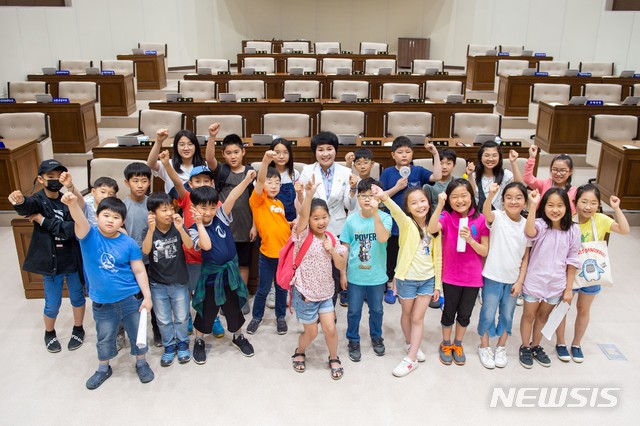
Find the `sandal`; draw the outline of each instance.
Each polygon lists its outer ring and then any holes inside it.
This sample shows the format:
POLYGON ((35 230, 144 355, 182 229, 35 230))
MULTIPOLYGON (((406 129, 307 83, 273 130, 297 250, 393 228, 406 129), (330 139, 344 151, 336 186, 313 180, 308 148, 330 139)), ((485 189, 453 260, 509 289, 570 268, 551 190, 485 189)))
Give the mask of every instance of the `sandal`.
POLYGON ((329 358, 328 363, 329 363, 329 367, 331 371, 331 376, 333 380, 338 380, 342 378, 344 371, 340 361, 339 357, 337 357, 334 359, 329 358), (336 364, 336 363, 341 366, 339 367, 333 367, 332 364, 336 364))
POLYGON ((295 352, 292 356, 292 366, 294 370, 295 371, 301 373, 305 372, 306 368, 305 357, 306 357, 305 353, 300 353, 298 352, 298 348, 296 348, 295 352), (296 360, 297 357, 301 357, 304 359, 300 360, 296 360))

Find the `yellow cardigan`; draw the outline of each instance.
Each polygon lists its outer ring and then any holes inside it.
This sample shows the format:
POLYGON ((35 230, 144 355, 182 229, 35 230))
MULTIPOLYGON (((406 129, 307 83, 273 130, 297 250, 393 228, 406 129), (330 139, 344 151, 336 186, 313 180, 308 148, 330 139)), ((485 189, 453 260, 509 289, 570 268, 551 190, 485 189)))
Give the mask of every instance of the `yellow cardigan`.
MULTIPOLYGON (((399 249, 397 263, 395 273, 396 278, 404 280, 407 274, 415 253, 417 247, 420 241, 420 233, 413 220, 389 197, 384 203, 389 209, 392 216, 398 225, 399 231, 399 249)), ((436 237, 432 236, 431 243, 431 254, 434 267, 435 277, 435 290, 442 291, 442 256, 441 233, 436 237)))

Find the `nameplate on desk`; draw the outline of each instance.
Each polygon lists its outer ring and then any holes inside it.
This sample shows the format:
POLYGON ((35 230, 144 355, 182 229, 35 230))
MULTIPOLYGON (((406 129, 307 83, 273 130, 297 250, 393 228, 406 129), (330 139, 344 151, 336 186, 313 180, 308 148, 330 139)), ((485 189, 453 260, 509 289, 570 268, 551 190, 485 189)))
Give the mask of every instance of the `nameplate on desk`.
POLYGON ((69 98, 65 98, 67 97, 63 98, 52 98, 51 102, 53 103, 60 104, 66 104, 70 103, 70 102, 69 98))
POLYGON ((253 102, 257 102, 257 98, 241 98, 241 100, 239 101, 247 103, 253 102))
POLYGON ((144 53, 146 55, 157 55, 157 50, 145 50, 144 53))
POLYGON ((411 75, 413 74, 409 71, 401 71, 397 72, 397 75, 411 75))
POLYGON ((483 102, 483 100, 481 99, 473 98, 469 98, 467 99, 466 99, 465 103, 470 104, 482 104, 483 102))
POLYGON ((304 73, 302 74, 307 75, 317 75, 317 72, 313 71, 304 71, 304 73))
POLYGON ((409 101, 409 103, 424 103, 424 99, 420 98, 410 98, 409 101))
POLYGON ((364 139, 362 140, 361 141, 361 146, 381 146, 382 144, 382 140, 378 139, 364 139))
POLYGON ((5 142, 0 141, 0 149, 2 149, 6 148, 5 144, 3 143, 5 142))
POLYGON ((288 140, 291 144, 293 146, 297 146, 297 140, 293 139, 292 141, 292 139, 288 139, 288 140))
POLYGON ((0 98, 0 103, 11 104, 16 103, 16 99, 14 98, 0 98))
POLYGON ((364 75, 364 71, 358 70, 356 70, 351 74, 356 75, 364 75))
POLYGON ((219 140, 215 140, 215 142, 214 146, 222 146, 223 144, 223 140, 221 139, 217 139, 219 140))
POLYGON ((591 77, 592 75, 592 73, 588 72, 578 72, 577 75, 579 77, 591 77))
POLYGON ((176 102, 192 102, 194 101, 193 97, 178 97, 176 100, 176 102))
POLYGON ((354 52, 350 51, 343 50, 342 52, 341 50, 341 54, 345 54, 349 55, 354 54, 352 53, 354 52))
POLYGON ((604 104, 603 100, 587 100, 585 104, 587 106, 603 106, 604 104))
POLYGON ((445 71, 436 71, 434 75, 449 75, 449 72, 445 71))
POLYGON ((358 103, 372 103, 373 101, 373 99, 371 98, 357 98, 356 101, 358 103))
POLYGON ((300 50, 293 50, 292 53, 295 54, 304 54, 304 51, 300 50))
POLYGON ((520 147, 522 146, 522 142, 521 141, 511 140, 501 140, 500 144, 501 146, 512 147, 520 147))
POLYGON ((217 75, 229 75, 231 74, 230 71, 219 71, 218 70, 217 75))
POLYGON ((378 55, 386 55, 389 53, 386 51, 379 51, 375 53, 378 55))
POLYGON ((311 97, 306 98, 300 97, 297 102, 315 102, 315 98, 311 97))
POLYGON ((449 146, 449 141, 447 140, 432 140, 428 142, 437 147, 449 146))
POLYGON ((536 72, 535 71, 534 76, 547 76, 550 74, 547 72, 536 72))
POLYGON ((155 143, 155 141, 149 140, 140 140, 139 143, 140 146, 153 146, 155 143))
POLYGON ((115 75, 115 71, 113 70, 102 70, 101 73, 103 75, 115 75))
POLYGON ((633 74, 632 78, 640 78, 640 74, 633 74))
POLYGON ((537 57, 545 57, 547 56, 546 53, 542 52, 538 52, 534 53, 534 56, 537 57))
POLYGON ((267 75, 267 72, 265 71, 255 71, 254 74, 257 75, 267 75))
POLYGON ((70 70, 56 70, 55 73, 57 75, 70 75, 70 70))
POLYGON ((270 53, 266 50, 256 50, 256 54, 267 54, 270 53))
POLYGON ((499 52, 498 51, 497 56, 510 56, 509 52, 499 52))

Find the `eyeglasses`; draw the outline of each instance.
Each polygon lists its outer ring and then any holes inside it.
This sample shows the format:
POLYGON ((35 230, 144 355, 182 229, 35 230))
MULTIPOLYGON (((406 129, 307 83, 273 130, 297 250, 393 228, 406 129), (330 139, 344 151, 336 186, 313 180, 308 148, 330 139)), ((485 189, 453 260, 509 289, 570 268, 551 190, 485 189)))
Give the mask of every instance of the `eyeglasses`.
POLYGON ((569 171, 569 169, 562 169, 552 168, 551 171, 552 174, 563 175, 567 174, 569 171))
POLYGON ((370 194, 358 194, 358 197, 362 198, 364 200, 370 200, 374 198, 374 195, 370 194))

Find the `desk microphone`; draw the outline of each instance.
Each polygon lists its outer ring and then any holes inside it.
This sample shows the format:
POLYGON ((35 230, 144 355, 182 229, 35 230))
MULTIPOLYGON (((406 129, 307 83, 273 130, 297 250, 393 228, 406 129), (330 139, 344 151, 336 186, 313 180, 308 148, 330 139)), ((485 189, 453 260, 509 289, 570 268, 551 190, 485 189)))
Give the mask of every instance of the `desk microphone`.
POLYGON ((409 167, 405 166, 404 166, 400 168, 399 174, 400 174, 402 178, 406 178, 410 175, 411 171, 409 167))

